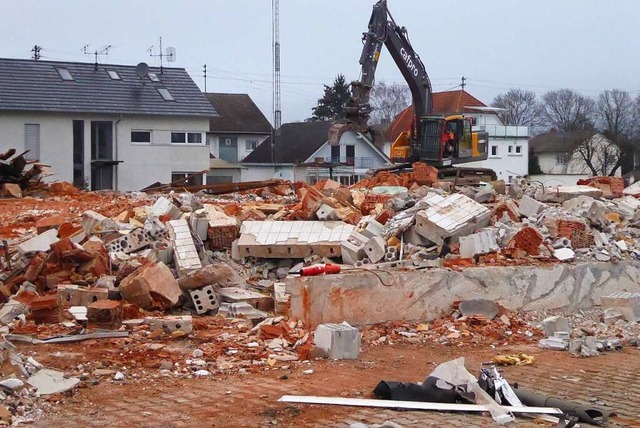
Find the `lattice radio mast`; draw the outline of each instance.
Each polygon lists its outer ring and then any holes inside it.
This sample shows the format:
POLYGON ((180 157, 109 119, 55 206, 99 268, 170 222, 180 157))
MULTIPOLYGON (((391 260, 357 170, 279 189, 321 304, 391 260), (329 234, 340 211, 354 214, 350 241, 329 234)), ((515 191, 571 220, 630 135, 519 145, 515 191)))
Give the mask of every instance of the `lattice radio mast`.
POLYGON ((281 93, 280 70, 280 54, 279 31, 279 0, 272 0, 272 33, 273 67, 273 119, 275 132, 272 138, 271 156, 273 163, 274 157, 275 138, 280 135, 281 119, 281 93))

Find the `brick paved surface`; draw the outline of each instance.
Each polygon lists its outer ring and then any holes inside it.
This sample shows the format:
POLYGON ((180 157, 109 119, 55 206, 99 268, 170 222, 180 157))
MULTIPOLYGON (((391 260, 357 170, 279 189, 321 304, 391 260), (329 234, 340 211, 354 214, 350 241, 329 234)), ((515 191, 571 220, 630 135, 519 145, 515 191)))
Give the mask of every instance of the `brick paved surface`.
MULTIPOLYGON (((386 410, 378 409, 278 403, 276 399, 285 394, 298 394, 355 397, 366 397, 379 380, 421 380, 436 364, 458 356, 467 356, 467 368, 475 374, 480 363, 495 353, 490 350, 468 351, 441 347, 445 352, 436 349, 406 346, 380 348, 364 354, 360 360, 353 362, 311 362, 314 372, 311 376, 302 374, 309 365, 293 365, 287 370, 278 369, 254 374, 219 376, 206 379, 184 379, 160 378, 122 385, 107 382, 80 390, 35 424, 39 427, 63 426, 68 427, 106 426, 131 427, 265 427, 274 426, 297 427, 345 427, 356 421, 372 424, 392 421, 404 426, 470 427, 483 426, 497 426, 488 415, 386 410), (283 373, 288 373, 288 379, 280 379, 283 373)), ((620 416, 611 426, 640 426, 640 394, 640 350, 630 349, 587 359, 575 358, 564 352, 541 351, 534 348, 524 349, 537 354, 536 364, 529 366, 504 368, 503 374, 508 380, 539 391, 585 403, 596 399, 615 409, 620 416)), ((540 427, 535 421, 518 418, 518 427, 540 427)))

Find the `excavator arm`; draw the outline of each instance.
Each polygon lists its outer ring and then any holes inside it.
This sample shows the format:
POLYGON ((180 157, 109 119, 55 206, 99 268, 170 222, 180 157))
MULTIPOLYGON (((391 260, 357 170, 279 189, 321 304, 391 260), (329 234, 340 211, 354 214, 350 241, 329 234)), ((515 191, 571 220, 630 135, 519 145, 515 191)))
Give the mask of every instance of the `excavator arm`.
POLYGON ((352 82, 352 94, 346 106, 346 118, 339 121, 330 128, 329 135, 329 145, 338 145, 341 135, 347 131, 368 132, 368 120, 372 110, 370 102, 370 93, 375 81, 375 73, 383 44, 385 46, 404 77, 411 91, 415 116, 420 117, 430 113, 432 106, 432 90, 430 81, 423 63, 413 48, 408 38, 406 28, 398 26, 393 19, 388 9, 386 0, 380 0, 374 6, 369 22, 367 32, 363 34, 363 47, 359 62, 361 66, 360 80, 352 82))

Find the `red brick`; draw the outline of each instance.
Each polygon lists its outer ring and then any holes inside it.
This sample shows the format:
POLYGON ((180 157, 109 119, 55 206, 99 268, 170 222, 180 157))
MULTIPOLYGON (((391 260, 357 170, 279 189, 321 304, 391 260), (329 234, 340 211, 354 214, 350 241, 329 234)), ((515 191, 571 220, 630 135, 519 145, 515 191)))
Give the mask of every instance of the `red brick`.
POLYGON ((517 248, 523 250, 530 255, 539 255, 539 247, 543 240, 542 236, 536 229, 527 226, 522 229, 513 236, 509 243, 509 247, 517 248))
POLYGON ((36 222, 36 230, 39 235, 49 229, 58 229, 61 225, 65 223, 65 219, 60 215, 54 215, 56 216, 42 218, 36 222))

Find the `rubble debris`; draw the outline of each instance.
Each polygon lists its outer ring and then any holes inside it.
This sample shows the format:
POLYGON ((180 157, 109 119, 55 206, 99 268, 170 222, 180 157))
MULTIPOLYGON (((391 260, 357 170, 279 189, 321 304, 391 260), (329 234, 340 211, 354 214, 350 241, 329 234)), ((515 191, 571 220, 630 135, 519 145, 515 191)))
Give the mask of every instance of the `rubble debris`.
POLYGON ((202 264, 192 237, 189 225, 185 219, 167 221, 170 238, 174 252, 174 258, 179 276, 182 277, 192 272, 202 268, 202 264))
POLYGON ((488 320, 492 320, 498 314, 500 309, 498 305, 494 302, 490 300, 484 299, 475 299, 471 300, 465 300, 459 303, 459 311, 465 316, 479 315, 482 316, 488 320))
POLYGON ((601 306, 605 311, 611 309, 618 311, 623 318, 630 322, 640 322, 640 293, 621 292, 617 292, 601 297, 601 306))
POLYGON ((179 302, 182 295, 179 285, 168 267, 164 263, 160 262, 154 265, 146 265, 139 268, 130 275, 124 278, 119 286, 120 293, 124 299, 145 309, 163 308, 166 309, 176 306, 179 302))

